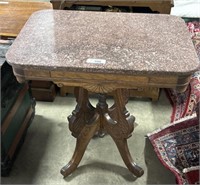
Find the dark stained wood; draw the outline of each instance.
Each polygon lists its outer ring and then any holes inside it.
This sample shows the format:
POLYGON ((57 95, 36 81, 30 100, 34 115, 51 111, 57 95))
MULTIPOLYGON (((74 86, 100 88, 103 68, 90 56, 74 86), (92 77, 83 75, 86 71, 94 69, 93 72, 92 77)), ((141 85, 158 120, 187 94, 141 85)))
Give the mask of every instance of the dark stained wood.
POLYGON ((76 108, 75 109, 72 113, 72 115, 68 117, 69 124, 69 128, 72 133, 72 134, 74 137, 78 137, 85 124, 90 124, 94 121, 92 120, 96 120, 97 115, 95 111, 95 108, 90 104, 88 96, 88 91, 82 88, 76 87, 75 89, 75 93, 77 104, 76 108))
POLYGON ((66 177, 72 173, 76 169, 80 162, 82 158, 90 139, 94 136, 97 131, 101 133, 107 132, 112 138, 115 142, 123 160, 129 170, 135 175, 139 177, 143 175, 144 171, 134 162, 128 149, 127 140, 131 135, 133 131, 135 118, 126 110, 126 106, 128 99, 129 94, 127 89, 117 89, 114 93, 114 98, 115 104, 109 109, 106 100, 106 94, 98 94, 99 100, 97 104, 96 109, 90 104, 88 97, 88 91, 82 88, 76 87, 75 92, 77 103, 76 109, 72 113, 72 115, 68 117, 70 130, 73 136, 77 138, 76 147, 72 158, 68 164, 61 169, 62 175, 66 177))
POLYGON ((56 90, 57 92, 56 86, 53 82, 43 81, 31 81, 31 83, 29 83, 32 93, 32 96, 38 101, 44 101, 53 102, 56 96, 56 90))
POLYGON ((68 118, 69 122, 69 128, 72 133, 73 136, 77 138, 77 140, 75 150, 72 158, 68 164, 61 169, 61 174, 65 177, 69 175, 76 169, 80 162, 82 158, 88 144, 91 139, 98 130, 99 128, 99 123, 97 122, 98 118, 98 114, 95 112, 95 108, 90 104, 88 97, 88 91, 82 88, 75 88, 75 93, 77 104, 76 108, 68 118))
POLYGON ((174 5, 173 0, 136 0, 107 0, 109 1, 101 0, 92 0, 94 1, 82 0, 75 1, 71 0, 52 0, 50 1, 53 5, 53 8, 56 9, 60 9, 69 8, 73 5, 89 5, 108 6, 126 6, 133 7, 131 6, 140 7, 148 7, 153 11, 157 11, 161 13, 168 14, 170 14, 171 8, 174 5))
POLYGON ((24 134, 26 129, 28 128, 28 124, 32 118, 32 115, 34 111, 32 107, 30 107, 29 110, 28 110, 23 122, 21 127, 16 135, 14 139, 14 141, 11 146, 8 152, 8 156, 11 158, 12 158, 16 150, 17 146, 20 141, 20 138, 21 140, 23 134, 24 134))
POLYGON ((134 129, 134 125, 135 117, 131 115, 130 114, 125 107, 128 102, 128 100, 129 94, 127 89, 116 89, 114 93, 114 104, 109 110, 105 117, 106 121, 105 128, 107 133, 110 134, 117 146, 123 160, 127 167, 132 173, 138 177, 142 176, 144 172, 142 168, 137 165, 133 160, 129 151, 127 143, 127 139, 132 136, 131 135, 134 129))
POLYGON ((4 121, 3 122, 1 128, 1 133, 4 134, 9 126, 10 123, 13 118, 13 117, 16 113, 18 109, 21 104, 25 94, 26 94, 28 89, 28 86, 27 83, 19 93, 19 95, 15 103, 12 108, 8 114, 8 115, 4 121))

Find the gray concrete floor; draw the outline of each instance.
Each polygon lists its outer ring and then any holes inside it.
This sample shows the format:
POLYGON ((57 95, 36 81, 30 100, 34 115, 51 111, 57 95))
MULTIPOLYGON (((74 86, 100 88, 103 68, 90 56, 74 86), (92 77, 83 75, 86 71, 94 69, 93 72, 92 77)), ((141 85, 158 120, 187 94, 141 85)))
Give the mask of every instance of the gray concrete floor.
MULTIPOLYGON (((78 168, 72 175, 66 178, 63 178, 59 171, 70 159, 73 153, 76 139, 72 137, 70 132, 68 129, 67 117, 74 108, 76 103, 73 96, 61 97, 58 95, 54 102, 37 102, 36 109, 36 114, 34 120, 29 129, 24 143, 15 162, 9 177, 2 178, 2 184, 29 184, 54 185, 59 184, 81 185, 79 184, 88 185, 100 184, 104 185, 117 184, 115 185, 134 184, 142 185, 145 184, 175 184, 175 180, 174 175, 161 164, 156 155, 149 141, 145 136, 148 133, 169 122, 171 113, 171 106, 164 92, 162 91, 158 102, 153 102, 148 99, 141 99, 131 98, 126 108, 135 116, 137 125, 133 133, 133 135, 128 141, 130 151, 134 159, 144 170, 144 175, 139 178, 134 177, 126 168, 111 137, 107 135, 103 138, 98 138, 92 139, 78 168)), ((97 101, 96 99, 91 99, 93 105, 95 105, 97 101)), ((112 102, 111 98, 108 103, 112 102)))

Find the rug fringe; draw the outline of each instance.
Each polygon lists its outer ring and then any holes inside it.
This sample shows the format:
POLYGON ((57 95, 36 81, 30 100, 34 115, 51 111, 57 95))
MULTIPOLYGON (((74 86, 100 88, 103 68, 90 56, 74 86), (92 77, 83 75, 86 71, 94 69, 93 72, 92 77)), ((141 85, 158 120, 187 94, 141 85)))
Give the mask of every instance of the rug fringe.
POLYGON ((192 119, 198 116, 196 115, 198 114, 194 113, 193 114, 180 119, 171 123, 169 123, 165 125, 150 133, 147 133, 148 138, 149 137, 154 134, 155 134, 168 127, 170 127, 174 126, 179 123, 187 120, 192 119))
POLYGON ((191 166, 193 167, 185 168, 183 169, 183 173, 187 173, 195 170, 199 170, 200 168, 200 166, 191 166))

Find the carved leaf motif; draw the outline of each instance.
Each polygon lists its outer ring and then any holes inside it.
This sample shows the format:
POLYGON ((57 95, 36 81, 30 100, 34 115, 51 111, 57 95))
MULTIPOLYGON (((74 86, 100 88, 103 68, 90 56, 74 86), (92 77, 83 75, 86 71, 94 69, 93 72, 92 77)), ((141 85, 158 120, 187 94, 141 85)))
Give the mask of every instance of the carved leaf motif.
POLYGON ((106 129, 110 135, 114 138, 119 139, 127 138, 131 136, 132 130, 133 132, 134 127, 133 122, 134 124, 135 118, 127 111, 126 107, 125 107, 128 101, 128 89, 118 89, 114 92, 114 96, 115 104, 109 110, 108 115, 110 116, 105 117, 107 121, 107 124, 105 124, 106 129))
POLYGON ((121 114, 115 109, 113 109, 109 114, 110 118, 108 120, 108 117, 106 118, 107 122, 105 125, 105 127, 108 133, 113 137, 119 139, 126 138, 130 137, 132 132, 134 128, 134 124, 135 118, 129 114, 127 118, 125 114, 121 114), (110 121, 112 120, 115 124, 114 124, 110 121))

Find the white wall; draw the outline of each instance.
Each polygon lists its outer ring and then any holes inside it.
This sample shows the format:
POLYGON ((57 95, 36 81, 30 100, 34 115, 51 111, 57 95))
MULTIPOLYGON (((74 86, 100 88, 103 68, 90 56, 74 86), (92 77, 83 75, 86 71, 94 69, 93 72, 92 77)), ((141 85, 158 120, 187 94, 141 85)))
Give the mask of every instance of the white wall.
POLYGON ((174 6, 171 10, 171 14, 173 15, 182 16, 180 17, 185 17, 200 18, 200 0, 174 0, 174 6))

